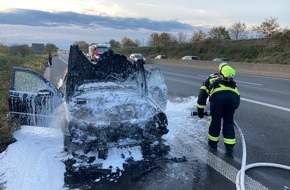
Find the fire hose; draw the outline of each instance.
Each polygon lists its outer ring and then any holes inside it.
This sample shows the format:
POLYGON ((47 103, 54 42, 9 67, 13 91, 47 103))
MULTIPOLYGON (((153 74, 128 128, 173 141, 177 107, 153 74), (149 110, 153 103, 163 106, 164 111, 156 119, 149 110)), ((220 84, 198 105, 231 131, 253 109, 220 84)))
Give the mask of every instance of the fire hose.
MULTIPOLYGON (((243 152, 242 159, 241 168, 238 172, 236 176, 236 182, 235 180, 236 188, 238 190, 245 190, 245 174, 246 170, 253 169, 251 168, 258 167, 271 167, 288 170, 290 171, 290 166, 280 164, 263 162, 255 163, 246 165, 246 156, 247 158, 246 150, 246 144, 244 136, 238 124, 234 121, 234 125, 240 136, 242 144, 242 154, 243 152)), ((196 116, 197 114, 197 112, 191 112, 191 116, 196 116)), ((211 114, 207 112, 203 112, 205 116, 209 116, 211 114)))

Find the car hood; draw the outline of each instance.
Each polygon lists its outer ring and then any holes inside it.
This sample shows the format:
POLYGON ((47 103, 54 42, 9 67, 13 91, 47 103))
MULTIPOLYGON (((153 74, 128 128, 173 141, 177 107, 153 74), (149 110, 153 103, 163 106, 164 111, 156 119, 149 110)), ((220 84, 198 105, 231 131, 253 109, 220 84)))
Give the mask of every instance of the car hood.
POLYGON ((68 100, 75 94, 76 90, 80 86, 87 83, 112 82, 118 83, 126 81, 133 81, 137 82, 136 77, 138 76, 145 84, 143 76, 144 74, 144 67, 140 65, 139 67, 130 63, 124 55, 116 54, 111 50, 104 52, 101 58, 96 62, 98 63, 93 64, 86 58, 80 50, 78 46, 71 46, 70 51, 66 84, 66 99, 68 100))
POLYGON ((110 82, 101 82, 99 83, 92 83, 81 85, 78 89, 77 95, 72 98, 68 105, 71 115, 71 119, 77 120, 85 124, 93 124, 94 127, 110 125, 115 122, 118 123, 122 122, 137 123, 142 123, 148 121, 148 119, 154 116, 158 111, 154 105, 149 102, 147 98, 134 89, 134 86, 126 85, 122 85, 110 82))

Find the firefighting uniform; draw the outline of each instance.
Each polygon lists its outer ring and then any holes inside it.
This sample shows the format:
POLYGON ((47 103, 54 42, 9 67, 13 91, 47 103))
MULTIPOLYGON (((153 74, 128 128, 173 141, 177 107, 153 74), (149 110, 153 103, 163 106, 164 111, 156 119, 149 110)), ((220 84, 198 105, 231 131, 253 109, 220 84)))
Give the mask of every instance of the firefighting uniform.
POLYGON ((223 119, 223 127, 222 131, 224 139, 224 143, 227 149, 227 150, 232 149, 236 142, 235 136, 234 123, 234 116, 235 110, 239 107, 240 101, 240 95, 237 87, 235 82, 233 79, 236 71, 226 64, 224 63, 220 65, 220 73, 216 73, 209 76, 204 82, 200 89, 198 96, 197 105, 198 116, 202 118, 207 99, 209 96, 211 120, 208 134, 209 145, 212 145, 216 147, 217 142, 218 144, 221 128, 221 119, 223 119), (222 67, 226 66, 226 68, 222 67))

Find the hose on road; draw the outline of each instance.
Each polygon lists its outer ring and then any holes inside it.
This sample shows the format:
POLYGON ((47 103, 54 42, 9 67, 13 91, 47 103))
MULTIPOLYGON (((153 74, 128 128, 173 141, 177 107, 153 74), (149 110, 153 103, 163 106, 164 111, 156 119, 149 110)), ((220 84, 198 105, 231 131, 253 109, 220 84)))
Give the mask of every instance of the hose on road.
POLYGON ((245 190, 245 171, 255 167, 273 167, 283 169, 290 170, 290 166, 283 165, 274 163, 267 163, 263 162, 246 165, 246 156, 247 158, 246 149, 246 144, 245 139, 241 130, 238 124, 234 121, 234 124, 241 138, 242 144, 242 149, 243 147, 242 153, 243 151, 242 160, 241 168, 239 171, 236 176, 236 189, 239 190, 245 190))

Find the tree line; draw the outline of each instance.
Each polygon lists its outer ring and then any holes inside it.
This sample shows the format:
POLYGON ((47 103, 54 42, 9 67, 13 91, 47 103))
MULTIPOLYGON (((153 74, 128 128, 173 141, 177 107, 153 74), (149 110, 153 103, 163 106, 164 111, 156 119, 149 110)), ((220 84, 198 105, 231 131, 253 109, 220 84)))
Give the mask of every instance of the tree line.
MULTIPOLYGON (((286 28, 284 29, 280 28, 279 23, 277 22, 278 18, 271 17, 267 18, 259 25, 248 28, 245 23, 241 22, 233 23, 229 29, 223 26, 213 27, 207 31, 199 30, 193 33, 191 37, 188 38, 186 34, 182 32, 178 32, 176 36, 170 33, 163 32, 161 33, 152 33, 149 38, 147 44, 142 44, 138 39, 134 40, 127 37, 122 38, 121 42, 112 39, 108 42, 111 46, 114 49, 131 47, 154 46, 172 46, 180 44, 193 43, 197 43, 202 42, 209 39, 218 40, 237 40, 257 38, 270 38, 279 35, 284 35, 285 40, 289 42, 290 36, 290 30, 286 28)), ((83 51, 87 53, 89 44, 84 41, 77 41, 73 44, 78 44, 83 51)))
MULTIPOLYGON (((149 38, 148 42, 146 44, 142 44, 140 40, 136 39, 134 40, 124 36, 120 42, 116 40, 112 39, 108 42, 111 45, 112 49, 125 48, 129 47, 156 46, 174 46, 180 44, 199 43, 209 39, 218 40, 236 40, 258 38, 269 38, 277 36, 282 36, 285 43, 289 43, 290 39, 290 30, 286 28, 284 29, 280 28, 277 18, 271 17, 267 18, 259 25, 248 28, 245 23, 241 22, 237 22, 231 25, 231 27, 227 28, 223 26, 213 27, 207 31, 200 30, 193 32, 192 36, 188 38, 186 34, 182 32, 178 32, 176 36, 170 33, 165 32, 157 33, 152 33, 149 38)), ((31 53, 31 48, 27 45, 14 45, 8 48, 8 47, 0 44, 0 53, 4 51, 9 53, 20 54, 22 55, 31 53)), ((45 45, 45 49, 44 53, 57 52, 58 48, 54 43, 48 43, 45 45)), ((92 45, 84 41, 77 41, 73 44, 77 44, 83 52, 87 53, 89 45, 92 45)))
MULTIPOLYGON (((18 45, 5 46, 7 45, 5 45, 0 43, 0 53, 13 55, 17 55, 24 56, 29 55, 33 53, 32 49, 33 48, 26 44, 18 45)), ((59 49, 55 44, 51 43, 46 43, 44 47, 44 54, 48 54, 49 52, 54 53, 59 49)))

